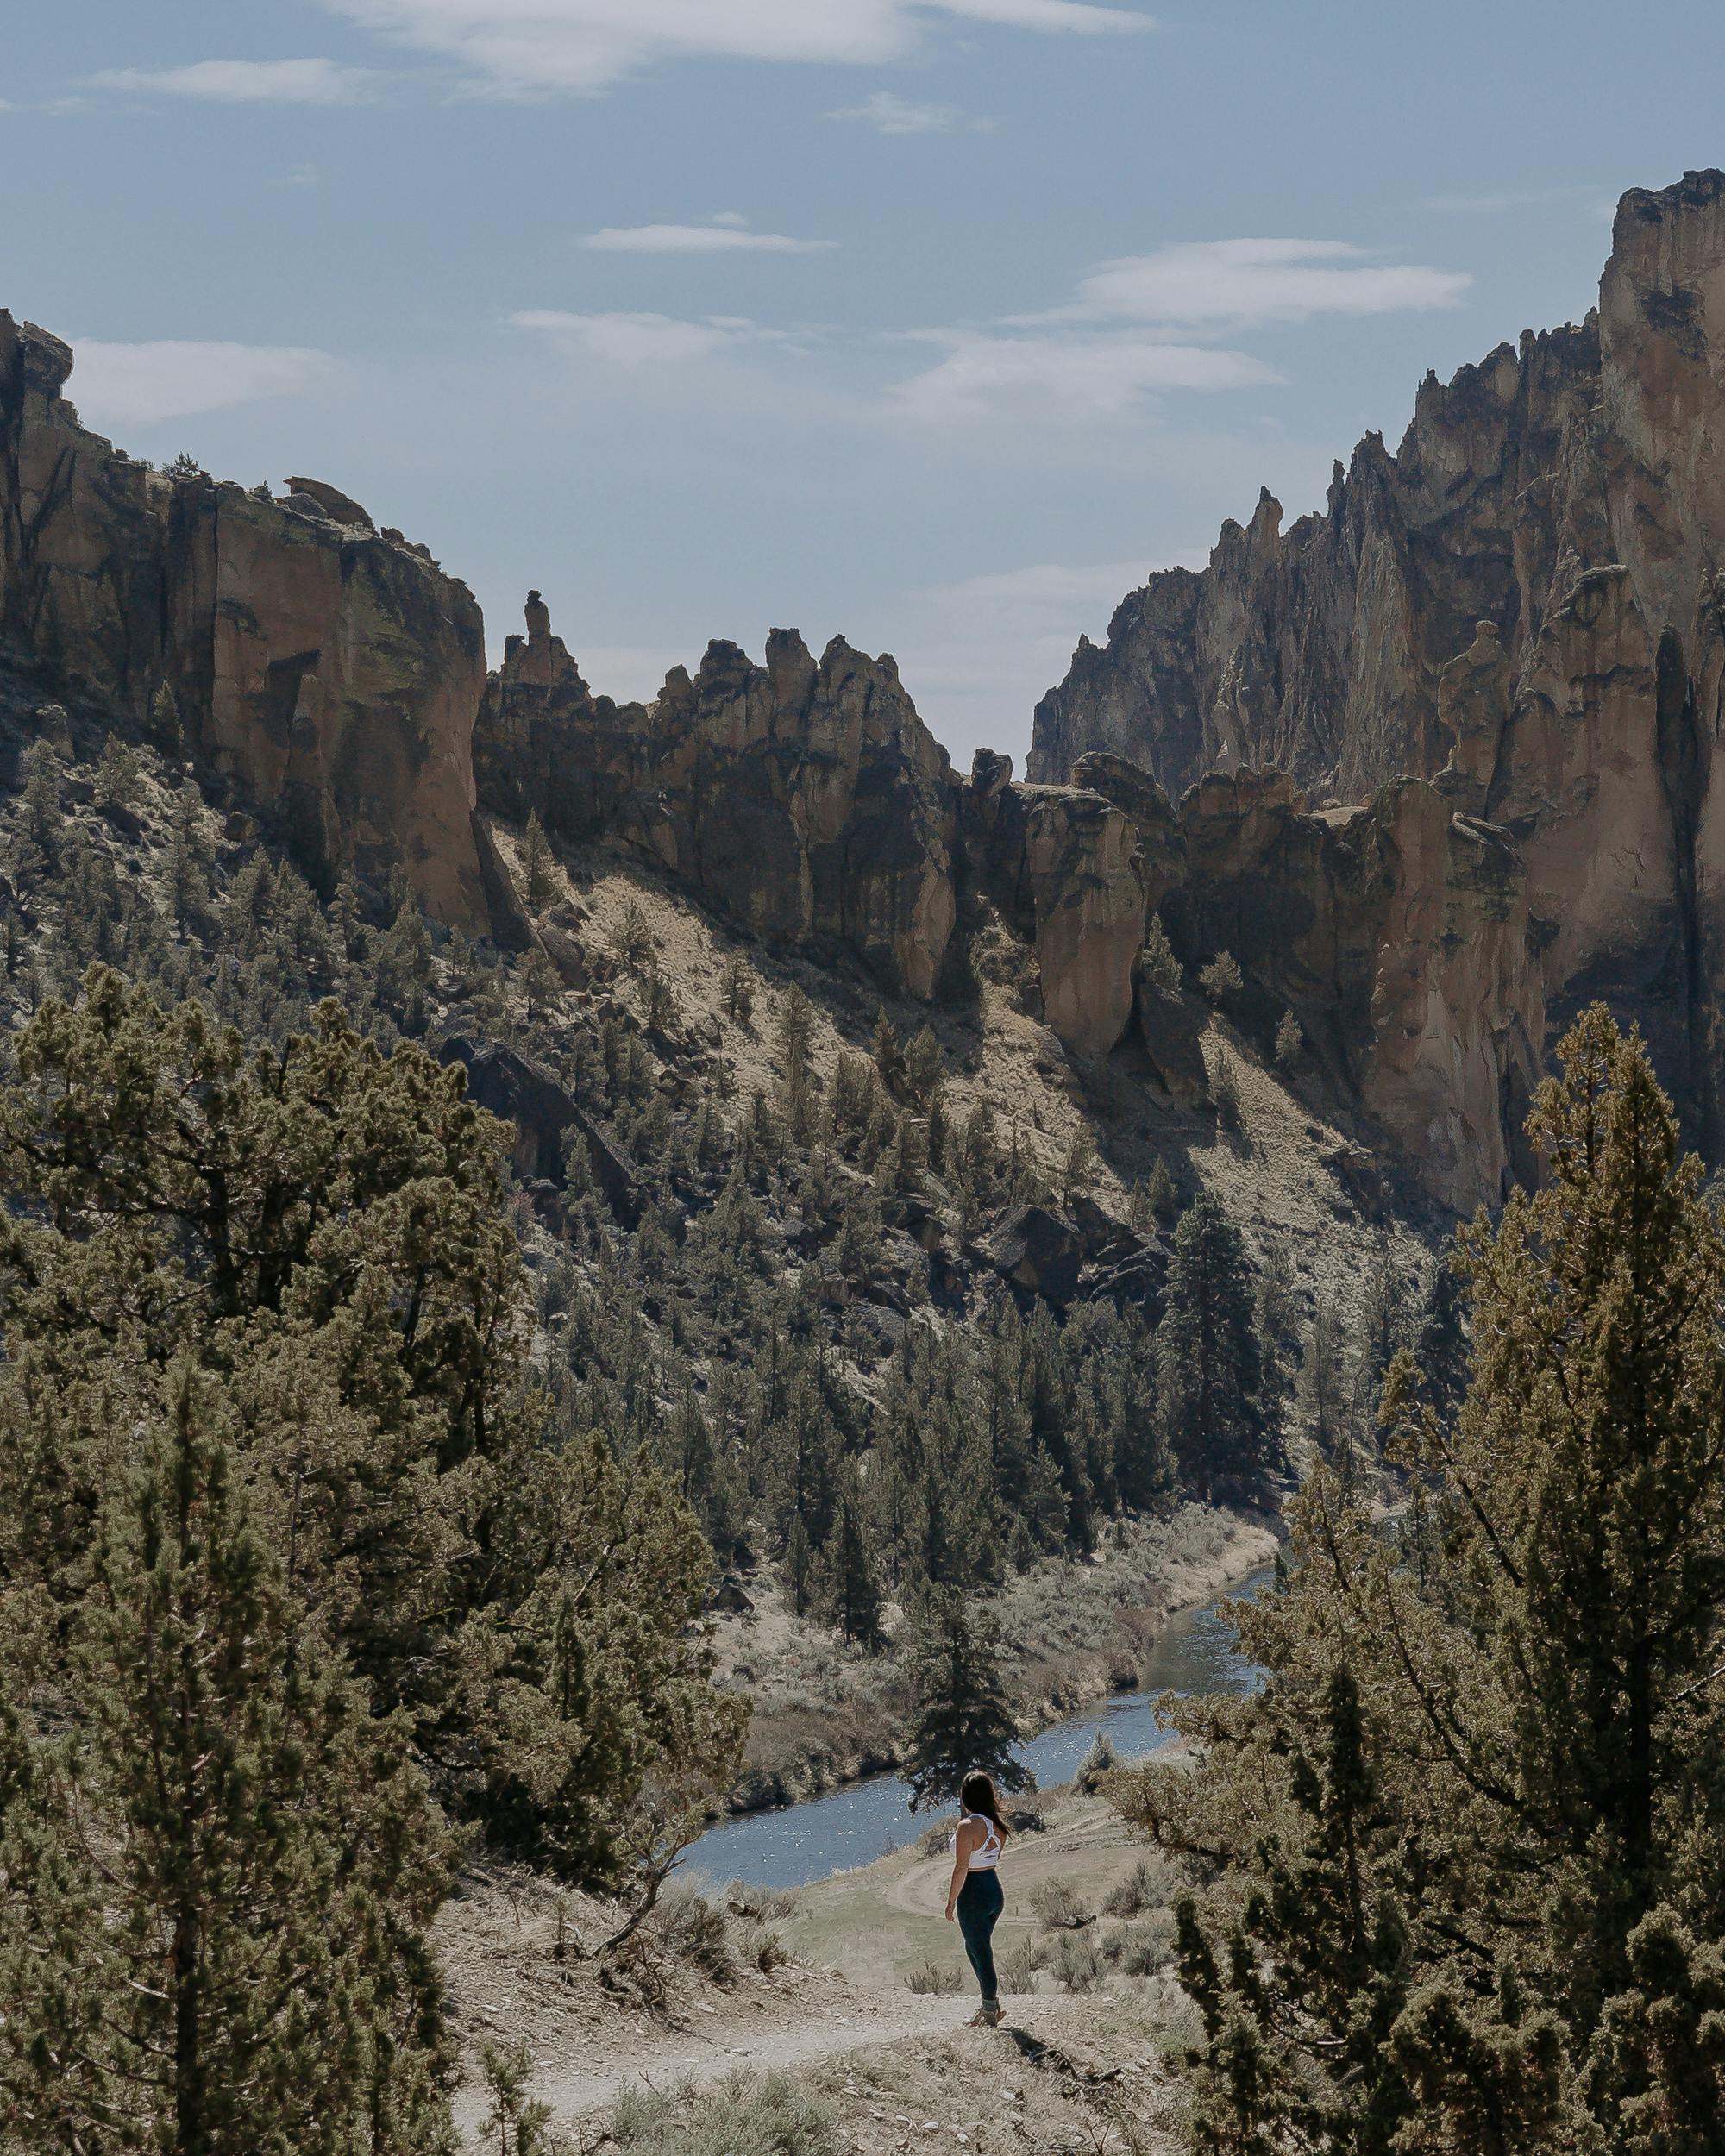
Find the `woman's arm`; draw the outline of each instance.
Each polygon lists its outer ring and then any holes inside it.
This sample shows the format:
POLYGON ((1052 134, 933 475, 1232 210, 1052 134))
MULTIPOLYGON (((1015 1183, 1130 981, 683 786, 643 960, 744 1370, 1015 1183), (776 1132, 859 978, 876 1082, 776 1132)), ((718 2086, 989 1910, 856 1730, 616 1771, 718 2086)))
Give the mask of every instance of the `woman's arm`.
POLYGON ((965 1821, 958 1828, 955 1839, 955 1860, 945 1911, 947 1921, 955 1921, 957 1900, 969 1871, 971 1856, 980 1839, 980 1831, 975 1821, 965 1821))

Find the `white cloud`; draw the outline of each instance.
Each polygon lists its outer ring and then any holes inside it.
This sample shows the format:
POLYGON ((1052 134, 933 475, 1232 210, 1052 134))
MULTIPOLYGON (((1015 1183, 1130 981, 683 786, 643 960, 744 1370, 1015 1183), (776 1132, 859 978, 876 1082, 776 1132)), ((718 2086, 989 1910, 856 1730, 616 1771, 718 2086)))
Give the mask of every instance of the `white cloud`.
POLYGON ((1097 5, 1095 0, 323 0, 330 10, 386 37, 455 63, 476 88, 508 97, 597 91, 656 63, 707 56, 777 62, 875 65, 903 58, 935 22, 983 22, 1051 34, 1101 35, 1147 30, 1151 19, 1131 5, 1097 5))
POLYGON ((836 244, 831 241, 800 239, 782 234, 752 230, 737 213, 724 213, 705 224, 658 223, 630 228, 605 228, 584 236, 580 245, 589 249, 605 252, 656 254, 684 254, 748 252, 799 254, 825 251, 836 244))
MULTIPOLYGON (((1107 619, 1125 593, 1142 585, 1150 572, 1142 561, 1135 560, 1092 565, 1037 564, 1007 571, 980 573, 951 584, 931 587, 924 598, 943 611, 978 623, 1008 616, 1022 624, 1044 624, 1051 616, 1059 625, 1072 622, 1083 628, 1091 618, 1107 619)), ((1171 561, 1155 566, 1175 567, 1171 561)))
POLYGON ((1358 247, 1335 241, 1243 239, 1187 243, 1106 262, 1082 282, 1073 303, 1022 320, 1034 322, 1126 321, 1193 325, 1300 320, 1320 313, 1361 315, 1456 305, 1472 281, 1467 274, 1421 266, 1376 263, 1358 247))
POLYGON ((325 376, 335 364, 328 354, 307 348, 248 345, 236 342, 168 341, 128 343, 73 340, 75 363, 70 391, 85 421, 102 426, 147 425, 304 391, 325 376))
POLYGON ((886 135, 906 135, 947 131, 958 125, 963 117, 958 108, 946 103, 915 103, 887 89, 875 92, 862 103, 832 111, 828 116, 833 120, 864 122, 886 135))
POLYGON ((915 420, 943 422, 1016 413, 1033 421, 1095 421, 1123 417, 1151 394, 1170 390, 1217 391, 1273 383, 1281 379, 1263 362, 1240 352, 1168 342, 1144 335, 1006 336, 990 333, 952 330, 919 333, 921 339, 946 348, 937 365, 898 386, 890 401, 899 412, 915 420))
POLYGON ((323 105, 361 103, 373 94, 379 79, 376 71, 338 64, 323 57, 260 60, 210 60, 182 66, 153 69, 125 68, 104 71, 89 78, 95 86, 111 90, 160 94, 220 103, 279 103, 323 105))
POLYGON ((508 317, 513 327, 537 333, 571 354, 619 369, 675 367, 698 362, 740 346, 770 340, 772 335, 738 317, 713 317, 693 320, 648 312, 572 312, 551 310, 526 310, 508 317))

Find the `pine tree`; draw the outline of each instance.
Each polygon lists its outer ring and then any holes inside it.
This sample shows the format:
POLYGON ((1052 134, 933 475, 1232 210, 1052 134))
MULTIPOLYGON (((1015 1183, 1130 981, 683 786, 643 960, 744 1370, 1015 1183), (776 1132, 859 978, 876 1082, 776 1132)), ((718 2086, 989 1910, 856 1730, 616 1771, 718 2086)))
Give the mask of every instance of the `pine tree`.
POLYGON ((902 1082, 904 1068, 902 1050, 896 1029, 882 1006, 878 1010, 871 1042, 871 1054, 882 1086, 888 1094, 897 1095, 902 1082))
POLYGON ((1225 950, 1220 951, 1200 970, 1199 985, 1212 1002, 1224 1006, 1239 993, 1244 985, 1243 975, 1238 962, 1229 952, 1225 950))
POLYGON ((1086 1190, 1095 1175, 1097 1156, 1095 1138, 1088 1125, 1081 1124, 1075 1130, 1063 1160, 1061 1178, 1062 1201, 1070 1205, 1076 1197, 1086 1190))
POLYGON ((149 716, 149 735, 165 753, 172 756, 178 756, 184 748, 184 732, 178 703, 171 685, 165 680, 158 687, 151 702, 149 716))
POLYGON ((884 1642, 882 1619, 885 1597, 869 1533, 863 1492, 854 1463, 849 1463, 840 1486, 831 1534, 822 1555, 819 1597, 823 1611, 847 1641, 873 1654, 884 1642))
POLYGON ((650 956, 654 947, 651 931, 645 911, 637 899, 630 898, 626 903, 612 939, 615 951, 627 970, 637 973, 650 956))
POLYGON ((1275 1037, 1274 1050, 1276 1062, 1286 1073, 1291 1073, 1297 1068, 1304 1050, 1304 1034, 1292 1011, 1287 1010, 1279 1022, 1275 1037))
POLYGON ((1165 1228, 1173 1225, 1179 1213, 1179 1199, 1177 1188, 1165 1160, 1158 1156, 1152 1167, 1146 1188, 1149 1207, 1157 1223, 1165 1228))
POLYGON ((799 1144, 806 1142, 812 1129, 814 1100, 811 1055, 813 1028, 813 1010, 807 995, 794 983, 783 995, 778 1015, 776 1050, 781 1073, 779 1095, 781 1108, 792 1136, 799 1144))
POLYGON ((176 924, 183 932, 200 925, 210 912, 215 853, 201 797, 194 787, 183 786, 176 799, 171 828, 167 874, 170 902, 176 924))
POLYGON ((519 964, 518 977, 522 989, 525 1018, 530 1026, 557 1007, 564 993, 564 982, 555 966, 542 947, 536 943, 530 949, 519 964))
POLYGON ((1164 1315, 1156 1334, 1157 1397, 1163 1427, 1189 1482, 1209 1500, 1221 1480, 1250 1482, 1272 1466, 1279 1450, 1265 1397, 1262 1354, 1253 1316, 1251 1277, 1240 1233, 1217 1199, 1206 1193, 1189 1208, 1175 1233, 1166 1287, 1164 1315))
POLYGON ((524 893, 529 907, 536 913, 549 905, 555 892, 555 859, 536 811, 530 812, 522 843, 520 859, 524 893))
POLYGON ((1140 972, 1154 988, 1164 994, 1178 995, 1183 984, 1183 969, 1176 958, 1159 914, 1151 914, 1139 959, 1140 972))
POLYGON ((452 2147, 436 1988, 422 1930, 442 1894, 448 1852, 421 1781, 400 1756, 398 1731, 373 1723, 361 1700, 293 1618, 279 1572, 238 1495, 211 1387, 181 1363, 138 1462, 104 1506, 77 1632, 70 1734, 24 1745, 13 1721, 10 1789, 0 1767, 0 1992, 9 2002, 0 2036, 0 2117, 30 2122, 30 2147, 75 2150, 98 2144, 235 2155, 257 2147, 358 2146, 399 2155, 452 2147))
POLYGON ((906 1736, 905 1778, 912 1790, 912 1809, 955 1798, 966 1773, 989 1772, 1000 1789, 1013 1791, 1033 1786, 1033 1776, 1011 1753, 1018 1733, 1000 1669, 1000 1634, 992 1613, 974 1597, 952 1588, 929 1589, 915 1617, 906 1670, 914 1705, 906 1736))
POLYGON ((1320 1468, 1295 1504, 1292 1559, 1276 1591, 1238 1618, 1244 1642, 1271 1674, 1253 1701, 1176 1710, 1208 1765, 1198 1776, 1145 1769, 1125 1808, 1170 1849, 1199 1852, 1224 1875, 1208 1913, 1231 1934, 1226 1957, 1191 1955, 1188 1979, 1209 1997, 1202 2073, 1213 2111, 1243 2137, 1262 2114, 1230 2091, 1224 2034, 1250 2022, 1263 2069, 1253 2087, 1281 2092, 1270 2145, 1295 2151, 1388 2147, 1392 2115, 1358 2109, 1374 2090, 1397 2117, 1396 2151, 1697 2153, 1716 2144, 1725 2110, 1719 1938, 1725 1935, 1725 1705, 1717 1690, 1725 1619, 1725 1241, 1640 1042, 1597 1006, 1560 1044, 1561 1076, 1541 1086, 1527 1129, 1546 1179, 1463 1232, 1458 1258, 1472 1300, 1472 1381, 1458 1412, 1446 1412, 1402 1350, 1384 1392, 1392 1457, 1408 1472, 1409 1519, 1387 1546, 1364 1490, 1320 1468), (1339 1666, 1357 1690, 1358 1750, 1371 1774, 1345 1848, 1289 1836, 1333 1731, 1339 1666), (1387 2023, 1392 1933, 1403 2002, 1387 2023), (1319 1872, 1289 1864, 1295 1848, 1325 1856, 1319 1872))
POLYGON ((93 783, 94 803, 101 810, 129 809, 135 799, 139 776, 138 754, 116 735, 110 734, 105 740, 93 783))
POLYGON ((904 1054, 902 1083, 906 1100, 919 1114, 927 1117, 933 1113, 944 1083, 944 1064, 938 1041, 931 1025, 925 1024, 910 1039, 904 1054))
POLYGON ((723 1006, 727 1015, 737 1024, 746 1025, 752 1017, 753 998, 750 968, 742 950, 731 952, 725 964, 721 978, 721 993, 723 1006))
POLYGON ((1331 1672, 1316 1719, 1312 1752, 1297 1749, 1289 1764, 1289 1806, 1260 1848, 1261 1878, 1226 1941, 1226 1959, 1219 1962, 1189 1895, 1176 1907, 1180 1973, 1212 2040, 1196 2070, 1200 2147, 1282 2147, 1289 2128, 1302 2128, 1314 2145, 1360 2156, 1389 2156, 1414 2101, 1389 2042, 1408 1997, 1411 1960, 1406 1919, 1394 1891, 1394 1816, 1385 1809, 1358 1686, 1346 1663, 1331 1672), (1330 2060, 1330 2090, 1314 2102, 1289 2078, 1270 2070, 1290 2001, 1295 2001, 1305 2040, 1330 2060), (1276 1971, 1273 1985, 1256 1984, 1249 1973, 1266 1965, 1276 1971), (1242 2102, 1241 2062, 1252 2060, 1249 2096, 1242 2102))

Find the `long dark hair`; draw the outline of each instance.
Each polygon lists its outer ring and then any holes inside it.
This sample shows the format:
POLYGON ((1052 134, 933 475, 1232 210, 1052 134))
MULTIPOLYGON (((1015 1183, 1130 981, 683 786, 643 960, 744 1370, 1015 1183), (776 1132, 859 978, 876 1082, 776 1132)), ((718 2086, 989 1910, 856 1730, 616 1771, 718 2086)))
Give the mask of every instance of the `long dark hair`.
POLYGON ((987 1772, 973 1771, 965 1777, 961 1786, 960 1799, 963 1808, 969 1813, 983 1817, 991 1821, 1003 1839, 1009 1835, 1011 1830, 1002 1814, 995 1786, 991 1777, 987 1772))

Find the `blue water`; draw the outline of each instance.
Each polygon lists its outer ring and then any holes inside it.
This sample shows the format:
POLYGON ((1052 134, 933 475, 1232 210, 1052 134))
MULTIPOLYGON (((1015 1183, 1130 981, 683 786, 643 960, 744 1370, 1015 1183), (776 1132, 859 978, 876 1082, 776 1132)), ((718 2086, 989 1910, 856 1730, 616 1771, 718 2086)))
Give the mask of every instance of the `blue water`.
MULTIPOLYGON (((711 1828, 693 1846, 687 1859, 687 1876, 715 1886, 737 1879, 758 1886, 785 1890, 872 1861, 918 1839, 930 1817, 908 1812, 908 1789, 896 1775, 879 1775, 793 1806, 750 1814, 711 1828)), ((1152 1649, 1139 1689, 1117 1695, 1019 1745, 1016 1753, 1044 1787, 1071 1780, 1099 1729, 1104 1729, 1122 1762, 1148 1757, 1174 1741, 1156 1716, 1153 1702, 1160 1693, 1250 1692, 1261 1682, 1262 1671, 1238 1651, 1233 1634, 1218 1612, 1221 1599, 1252 1599, 1272 1575, 1266 1566, 1210 1602, 1173 1618, 1152 1649)))

